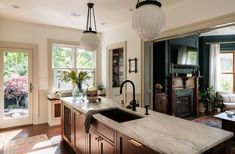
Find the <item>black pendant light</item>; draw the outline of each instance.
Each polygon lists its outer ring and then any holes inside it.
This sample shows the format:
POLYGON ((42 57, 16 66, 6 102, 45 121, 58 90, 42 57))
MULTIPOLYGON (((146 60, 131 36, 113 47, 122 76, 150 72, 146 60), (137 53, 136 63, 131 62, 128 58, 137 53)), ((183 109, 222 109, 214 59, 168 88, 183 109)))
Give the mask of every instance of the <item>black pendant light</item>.
POLYGON ((99 37, 97 33, 96 22, 95 18, 94 5, 93 3, 87 3, 88 9, 87 17, 86 30, 84 31, 82 36, 80 42, 82 48, 88 51, 92 51, 96 50, 99 46, 100 41, 99 37), (93 22, 94 29, 92 29, 92 20, 93 22), (92 19, 93 16, 93 21, 92 19))

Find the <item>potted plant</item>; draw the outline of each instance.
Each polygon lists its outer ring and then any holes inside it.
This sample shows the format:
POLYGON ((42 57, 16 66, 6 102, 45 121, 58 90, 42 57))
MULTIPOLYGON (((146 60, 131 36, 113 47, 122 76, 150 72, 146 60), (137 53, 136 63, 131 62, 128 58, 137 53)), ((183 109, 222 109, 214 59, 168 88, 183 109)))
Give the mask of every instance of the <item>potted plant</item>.
POLYGON ((210 113, 212 110, 212 106, 213 100, 215 96, 215 92, 213 86, 211 86, 205 89, 201 89, 203 90, 199 91, 199 95, 198 99, 199 103, 199 110, 200 112, 204 112, 205 110, 206 109, 206 112, 207 114, 209 110, 210 113), (206 105, 206 108, 205 107, 206 105))
POLYGON ((97 85, 98 95, 100 96, 104 96, 105 94, 105 89, 103 84, 101 83, 97 85))
POLYGON ((91 77, 87 74, 89 73, 85 71, 81 71, 78 73, 74 70, 70 69, 69 71, 65 71, 59 72, 59 80, 67 82, 72 82, 75 86, 72 92, 72 96, 76 99, 80 99, 84 97, 85 95, 85 93, 83 89, 82 90, 82 85, 84 82, 85 81, 90 79, 91 77))

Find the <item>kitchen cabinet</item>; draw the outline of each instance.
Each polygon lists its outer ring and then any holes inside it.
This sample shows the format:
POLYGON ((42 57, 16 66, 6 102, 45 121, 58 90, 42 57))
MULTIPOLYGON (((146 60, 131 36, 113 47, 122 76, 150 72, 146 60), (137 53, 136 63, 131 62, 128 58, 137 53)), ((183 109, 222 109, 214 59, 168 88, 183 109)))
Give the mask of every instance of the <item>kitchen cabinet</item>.
POLYGON ((117 154, 158 154, 158 153, 151 149, 147 147, 140 142, 121 133, 119 132, 117 132, 117 154))
POLYGON ((66 106, 64 106, 63 109, 63 116, 64 114, 63 119, 63 135, 70 143, 71 141, 71 136, 72 120, 72 112, 70 108, 66 106))
POLYGON ((63 139, 67 142, 76 153, 85 154, 86 152, 86 136, 84 124, 85 119, 85 115, 80 113, 80 112, 73 108, 69 106, 65 105, 63 105, 63 110, 61 119, 62 125, 62 135, 63 139))
POLYGON ((89 154, 115 154, 116 152, 115 143, 115 139, 116 131, 99 122, 95 120, 94 122, 93 120, 92 126, 89 133, 89 142, 88 140, 89 146, 89 154))
POLYGON ((85 154, 86 152, 86 135, 84 125, 85 119, 85 115, 75 110, 74 111, 74 137, 75 137, 74 141, 74 145, 77 150, 82 154, 85 154))
POLYGON ((60 125, 61 123, 61 100, 55 99, 48 99, 48 122, 49 126, 60 125))
MULTIPOLYGON (((96 119, 92 120, 90 130, 88 134, 84 133, 85 129, 83 125, 84 125, 85 115, 81 113, 79 107, 74 108, 74 104, 70 105, 70 102, 62 102, 62 108, 61 127, 62 137, 74 151, 75 153, 96 154, 157 154, 156 150, 157 151, 167 151, 171 149, 165 149, 165 145, 174 146, 175 150, 176 146, 164 141, 160 140, 159 139, 155 132, 148 132, 148 130, 144 131, 146 138, 135 127, 130 128, 127 122, 115 125, 111 125, 107 122, 103 123, 96 119), (135 132, 130 132, 129 136, 122 133, 127 131, 123 128, 127 128, 131 129, 135 129, 135 132), (163 146, 155 147, 156 142, 165 142, 163 146), (138 138, 134 138, 130 137, 139 132, 138 138), (151 141, 147 140, 149 135, 153 135, 151 141), (148 147, 154 147, 155 151, 148 147), (158 140, 155 139, 158 138, 158 140)), ((190 151, 194 151, 194 153, 223 153, 230 154, 231 148, 231 142, 229 138, 232 138, 232 133, 219 131, 220 130, 214 130, 210 128, 206 128, 198 126, 198 129, 207 132, 208 130, 216 132, 224 136, 225 140, 221 142, 218 139, 219 145, 209 146, 204 146, 209 148, 206 152, 205 149, 199 149, 195 150, 195 148, 191 149, 186 145, 185 150, 180 142, 179 144, 181 153, 190 153, 190 151)), ((151 116, 154 116, 154 114, 159 117, 166 118, 163 120, 168 121, 166 126, 169 125, 172 120, 180 121, 180 120, 164 115, 154 112, 150 111, 151 116)), ((196 143, 193 141, 200 141, 193 138, 186 138, 191 143, 196 143)), ((144 127, 143 123, 143 121, 140 121, 140 125, 143 125, 137 127, 144 127)), ((169 135, 169 138, 173 139, 178 136, 173 136, 169 135)), ((187 121, 187 126, 189 126, 186 130, 191 127, 187 121)), ((213 138, 210 134, 208 138, 213 138)), ((185 123, 181 120, 181 124, 185 123)), ((135 124, 138 124, 137 119, 135 124)), ((98 119, 102 117, 97 116, 98 119)), ((180 138, 184 141, 182 137, 178 137, 180 138)), ((169 153, 175 153, 171 151, 170 151, 169 153)), ((205 132, 204 134, 208 136, 205 132)), ((151 120, 151 117, 148 118, 151 120)), ((157 118, 153 119, 156 120, 157 118)))

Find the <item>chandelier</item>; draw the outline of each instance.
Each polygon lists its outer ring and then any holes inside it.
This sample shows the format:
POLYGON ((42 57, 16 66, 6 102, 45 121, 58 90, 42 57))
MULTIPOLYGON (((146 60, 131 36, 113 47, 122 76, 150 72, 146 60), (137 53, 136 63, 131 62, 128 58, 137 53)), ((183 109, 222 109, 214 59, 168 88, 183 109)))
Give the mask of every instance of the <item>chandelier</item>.
POLYGON ((166 24, 165 17, 164 13, 161 8, 162 4, 159 1, 155 0, 146 0, 139 2, 139 0, 137 2, 136 9, 133 15, 132 20, 132 26, 135 31, 136 31, 138 36, 145 41, 150 41, 156 39, 156 37, 160 35, 161 32, 163 32, 166 24))
POLYGON ((93 6, 95 5, 92 3, 87 3, 88 8, 87 21, 86 25, 86 29, 87 30, 83 31, 83 34, 80 40, 80 44, 82 48, 88 51, 93 51, 97 49, 99 47, 100 41, 98 34, 97 35, 96 23, 94 10, 93 6), (92 29, 92 15, 93 16, 94 32, 92 29))

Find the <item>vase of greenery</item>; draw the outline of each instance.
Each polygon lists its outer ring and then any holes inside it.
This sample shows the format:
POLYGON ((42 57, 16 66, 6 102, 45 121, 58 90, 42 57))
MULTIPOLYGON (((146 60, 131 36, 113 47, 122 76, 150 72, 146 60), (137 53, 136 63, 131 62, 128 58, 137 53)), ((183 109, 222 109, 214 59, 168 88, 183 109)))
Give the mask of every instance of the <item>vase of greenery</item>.
POLYGON ((60 74, 59 78, 61 81, 70 82, 70 81, 75 85, 73 91, 72 90, 72 95, 74 99, 83 99, 85 95, 85 91, 83 90, 82 86, 84 82, 85 81, 90 79, 90 75, 89 77, 88 72, 82 71, 81 70, 78 74, 75 70, 70 70, 68 71, 62 71, 60 74))
POLYGON ((199 111, 207 110, 205 111, 207 115, 208 111, 211 112, 212 110, 212 106, 213 100, 215 96, 215 92, 213 86, 211 86, 205 89, 200 90, 199 93, 198 102, 199 100, 199 111), (204 108, 205 105, 206 108, 205 109, 202 109, 202 107, 204 108))

